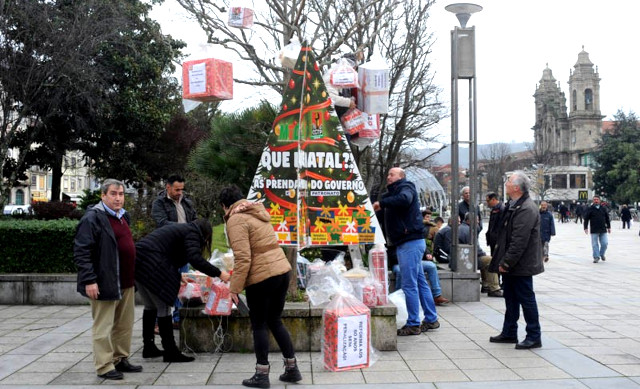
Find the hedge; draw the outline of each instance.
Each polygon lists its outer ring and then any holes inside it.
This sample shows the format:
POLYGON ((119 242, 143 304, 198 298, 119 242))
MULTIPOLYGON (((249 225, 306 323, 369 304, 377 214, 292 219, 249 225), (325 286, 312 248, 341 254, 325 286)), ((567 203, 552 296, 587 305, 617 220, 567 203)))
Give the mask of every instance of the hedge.
POLYGON ((65 219, 45 221, 39 220, 0 220, 0 273, 75 273, 77 269, 73 261, 73 242, 78 221, 65 219))

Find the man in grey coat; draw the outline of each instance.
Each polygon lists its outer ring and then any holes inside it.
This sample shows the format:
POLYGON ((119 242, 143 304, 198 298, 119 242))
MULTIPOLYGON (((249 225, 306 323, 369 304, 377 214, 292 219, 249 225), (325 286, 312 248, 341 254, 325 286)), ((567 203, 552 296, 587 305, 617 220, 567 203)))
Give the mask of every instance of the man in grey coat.
POLYGON ((541 347, 541 332, 537 304, 533 287, 533 276, 543 272, 544 268, 541 255, 540 228, 540 220, 538 208, 529 196, 530 180, 523 171, 516 171, 510 176, 505 185, 507 194, 510 200, 505 208, 505 214, 501 221, 502 225, 489 271, 502 273, 504 299, 506 308, 502 330, 499 335, 490 337, 490 342, 499 343, 517 343, 515 349, 528 349, 541 347), (523 342, 518 343, 517 333, 520 305, 526 322, 526 337, 523 342))

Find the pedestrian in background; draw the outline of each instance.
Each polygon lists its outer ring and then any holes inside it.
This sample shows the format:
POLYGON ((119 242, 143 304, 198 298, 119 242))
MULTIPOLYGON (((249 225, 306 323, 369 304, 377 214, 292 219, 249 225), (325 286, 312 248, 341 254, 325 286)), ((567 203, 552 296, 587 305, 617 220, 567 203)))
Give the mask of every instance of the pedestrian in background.
POLYGON ((516 343, 515 349, 528 349, 541 347, 541 331, 537 303, 533 286, 533 276, 543 272, 544 266, 541 258, 540 239, 540 218, 538 208, 530 197, 529 192, 531 181, 523 171, 516 171, 509 178, 505 184, 506 192, 510 199, 506 206, 501 228, 496 247, 496 251, 490 266, 490 272, 501 272, 503 283, 503 290, 506 308, 502 330, 499 335, 490 337, 490 342, 497 343, 516 343), (526 337, 522 342, 518 343, 517 333, 521 306, 526 324, 526 337))
POLYGON ((605 255, 608 245, 608 238, 607 234, 611 232, 610 219, 608 209, 602 205, 601 205, 599 196, 595 195, 592 200, 592 204, 585 213, 584 218, 584 230, 585 234, 591 234, 592 253, 593 257, 593 263, 597 263, 601 260, 606 261, 605 255), (591 224, 589 232, 589 223, 591 224))
POLYGON ((620 213, 622 222, 622 229, 625 229, 625 224, 628 229, 630 229, 631 221, 632 218, 631 213, 627 205, 625 203, 622 207, 622 208, 620 213))
POLYGON ((549 243, 552 236, 555 236, 555 228, 554 217, 548 209, 548 204, 546 201, 542 201, 540 205, 540 235, 542 246, 542 256, 545 263, 549 261, 549 243))

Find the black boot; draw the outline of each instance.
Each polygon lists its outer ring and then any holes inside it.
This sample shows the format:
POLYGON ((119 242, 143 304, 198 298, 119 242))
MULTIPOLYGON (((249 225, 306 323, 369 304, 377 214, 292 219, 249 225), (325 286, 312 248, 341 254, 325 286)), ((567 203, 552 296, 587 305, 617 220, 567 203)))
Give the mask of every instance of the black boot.
POLYGON ((297 361, 295 357, 293 358, 284 358, 284 362, 285 372, 279 377, 280 381, 296 383, 295 382, 302 380, 302 376, 297 365, 297 361))
POLYGON ((269 376, 270 364, 264 365, 256 364, 256 372, 251 378, 243 380, 242 385, 249 387, 260 388, 270 388, 269 376))
POLYGON ((154 342, 154 330, 157 313, 157 310, 144 310, 142 320, 142 329, 143 345, 144 345, 142 354, 143 358, 153 358, 158 357, 163 355, 163 352, 157 348, 154 342))
POLYGON ((183 355, 177 347, 174 339, 172 318, 170 315, 165 317, 160 317, 157 319, 164 350, 163 357, 163 362, 189 362, 194 361, 195 358, 183 355))

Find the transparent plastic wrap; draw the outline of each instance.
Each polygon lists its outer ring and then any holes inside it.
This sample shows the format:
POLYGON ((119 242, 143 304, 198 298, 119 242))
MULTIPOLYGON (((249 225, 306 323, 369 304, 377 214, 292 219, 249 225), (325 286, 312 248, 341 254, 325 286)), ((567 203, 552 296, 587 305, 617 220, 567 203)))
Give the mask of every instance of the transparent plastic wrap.
POLYGON ((331 85, 339 89, 354 88, 359 88, 358 77, 358 72, 354 68, 355 63, 345 58, 341 58, 334 64, 333 64, 329 70, 331 85))
POLYGON ((229 100, 233 98, 233 68, 232 63, 218 59, 212 58, 185 61, 182 67, 183 95, 183 99, 194 100, 203 102, 207 102, 223 100, 229 100))
POLYGON ((229 284, 222 281, 217 278, 212 281, 210 293, 203 312, 208 315, 217 316, 227 316, 231 314, 232 307, 233 305, 230 294, 229 284))
POLYGON ((317 306, 329 302, 331 297, 342 291, 350 294, 354 293, 353 287, 350 281, 343 277, 340 270, 342 266, 339 262, 333 261, 325 264, 320 260, 323 265, 319 267, 318 259, 311 264, 310 269, 313 269, 310 275, 306 291, 312 305, 317 306))
POLYGON ((363 111, 362 115, 363 115, 364 124, 363 128, 359 131, 356 137, 351 138, 350 142, 354 144, 360 148, 364 148, 370 145, 380 138, 380 116, 377 114, 369 114, 363 111))
POLYGON ((365 119, 362 112, 356 108, 350 108, 341 118, 341 120, 345 133, 352 135, 356 134, 364 128, 365 124, 365 119))
POLYGON ((180 287, 178 294, 179 300, 185 305, 198 305, 203 303, 201 287, 197 283, 193 282, 183 282, 180 287))
POLYGON ((388 275, 388 260, 386 247, 381 244, 377 244, 368 252, 369 264, 369 269, 373 279, 380 285, 376 289, 378 301, 377 305, 384 305, 388 303, 388 292, 389 288, 388 275))
POLYGON ((306 289, 310 275, 309 266, 312 263, 298 253, 296 262, 297 272, 297 282, 298 288, 302 289, 306 289))
POLYGON ((294 68, 302 46, 298 39, 294 37, 290 39, 290 41, 282 50, 279 57, 281 63, 283 67, 290 69, 294 68))
POLYGON ((230 250, 226 253, 221 253, 216 249, 211 255, 210 260, 209 258, 209 263, 221 270, 225 271, 230 272, 234 269, 234 255, 232 250, 230 250))
MULTIPOLYGON (((408 313, 406 305, 406 301, 404 292, 400 289, 388 295, 389 302, 393 304, 397 307, 396 324, 398 329, 405 325, 408 319, 408 313)), ((423 317, 423 311, 421 305, 419 308, 419 317, 423 317)))
POLYGON ((325 369, 332 371, 342 371, 370 367, 378 358, 378 354, 371 344, 371 316, 370 309, 352 295, 342 291, 334 295, 331 301, 324 309, 322 322, 323 328, 323 333, 321 353, 325 369))
POLYGON ((345 272, 341 275, 348 280, 351 284, 353 289, 353 295, 359 300, 363 303, 363 293, 367 277, 370 278, 370 273, 366 270, 359 267, 355 267, 345 272))

